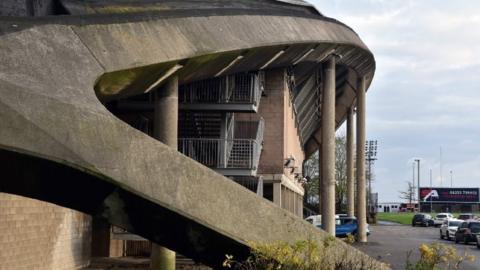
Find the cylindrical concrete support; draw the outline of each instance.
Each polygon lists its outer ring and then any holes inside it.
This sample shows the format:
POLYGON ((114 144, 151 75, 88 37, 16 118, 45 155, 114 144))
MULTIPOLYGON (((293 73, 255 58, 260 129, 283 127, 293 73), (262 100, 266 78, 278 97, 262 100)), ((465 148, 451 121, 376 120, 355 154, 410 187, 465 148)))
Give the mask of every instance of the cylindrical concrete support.
MULTIPOLYGON (((172 148, 177 149, 178 123, 178 77, 174 76, 167 81, 162 87, 155 92, 154 107, 154 138, 155 138, 172 148)), ((175 263, 176 257, 175 252, 153 243, 152 245, 151 260, 151 270, 175 270, 175 263)))
POLYGON ((357 193, 356 214, 358 225, 358 242, 367 242, 366 229, 366 188, 365 165, 365 110, 366 112, 365 103, 366 105, 365 98, 366 83, 364 77, 362 77, 357 88, 357 113, 356 115, 357 121, 356 153, 356 157, 357 193))
POLYGON ((354 136, 353 111, 353 108, 350 108, 348 112, 347 121, 347 126, 346 149, 346 158, 347 172, 346 170, 347 176, 347 215, 353 218, 354 214, 354 196, 355 192, 354 179, 354 152, 353 148, 354 136))
POLYGON ((322 228, 331 235, 335 236, 335 107, 336 85, 335 81, 336 77, 335 70, 336 64, 336 60, 334 56, 331 56, 327 62, 325 68, 325 82, 323 92, 322 115, 322 125, 321 129, 322 141, 322 179, 323 186, 321 194, 322 198, 322 228))
POLYGON ((154 132, 153 137, 174 149, 178 148, 177 144, 178 128, 178 77, 172 77, 159 89, 155 91, 154 106, 154 125, 153 130, 154 132))
POLYGON ((322 146, 320 143, 318 146, 318 170, 318 187, 319 203, 318 207, 319 207, 318 211, 321 216, 323 211, 322 207, 323 203, 323 197, 322 192, 323 188, 322 173, 323 172, 322 167, 322 146))

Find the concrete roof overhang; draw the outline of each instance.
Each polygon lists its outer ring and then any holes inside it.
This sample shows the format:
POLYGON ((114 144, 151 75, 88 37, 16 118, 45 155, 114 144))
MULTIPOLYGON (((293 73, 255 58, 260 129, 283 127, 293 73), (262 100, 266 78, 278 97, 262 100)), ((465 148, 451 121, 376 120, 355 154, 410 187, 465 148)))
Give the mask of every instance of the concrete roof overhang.
MULTIPOLYGON (((126 228, 161 244, 175 246, 175 237, 191 237, 192 249, 179 250, 186 255, 202 260, 210 265, 218 265, 227 250, 226 246, 217 247, 207 239, 228 240, 232 247, 243 247, 243 253, 249 242, 292 241, 299 239, 321 239, 323 234, 308 224, 201 165, 127 125, 108 112, 101 102, 118 97, 140 93, 145 83, 150 83, 171 66, 179 63, 185 66, 179 72, 186 81, 210 76, 232 58, 245 53, 245 64, 240 63, 231 72, 254 69, 282 48, 286 52, 268 68, 289 66, 313 46, 331 46, 344 54, 341 64, 360 76, 373 75, 375 64, 372 54, 352 30, 339 23, 322 17, 250 14, 232 12, 228 15, 220 14, 185 16, 180 13, 166 15, 161 13, 135 14, 107 16, 97 15, 51 17, 29 20, 18 18, 0 18, 0 143, 3 171, 16 180, 0 182, 0 191, 13 192, 46 200, 65 206, 81 208, 83 204, 78 197, 67 195, 76 193, 75 188, 68 189, 68 182, 78 178, 61 177, 48 186, 48 176, 54 176, 53 172, 36 175, 28 173, 28 165, 44 160, 76 169, 94 177, 88 181, 107 183, 114 191, 104 199, 105 208, 99 209, 94 206, 82 209, 88 213, 104 215, 113 224, 126 228), (122 206, 122 196, 150 203, 149 207, 168 210, 167 216, 181 218, 202 227, 190 232, 176 231, 173 223, 168 236, 162 235, 160 214, 158 221, 145 212, 134 212, 122 206), (147 218, 152 226, 148 228, 137 227, 128 218, 147 218), (275 230, 265 226, 254 226, 259 223, 276 225, 275 230), (59 191, 54 183, 62 183, 65 190, 59 191), (48 191, 56 191, 53 200, 48 191), (16 166, 8 166, 10 160, 16 166)), ((325 51, 319 50, 301 61, 306 64, 317 65, 325 51)), ((93 184, 89 195, 84 189, 85 200, 97 194, 93 184)), ((38 170, 46 170, 47 166, 38 166, 38 170)))

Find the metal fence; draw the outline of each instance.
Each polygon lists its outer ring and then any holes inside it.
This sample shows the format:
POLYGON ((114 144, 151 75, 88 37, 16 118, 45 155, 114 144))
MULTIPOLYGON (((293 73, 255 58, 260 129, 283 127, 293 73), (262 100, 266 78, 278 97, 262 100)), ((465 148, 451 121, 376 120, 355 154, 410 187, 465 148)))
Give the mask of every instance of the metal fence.
POLYGON ((262 71, 251 73, 241 73, 203 80, 194 82, 180 86, 179 91, 179 102, 193 104, 197 103, 220 104, 232 103, 243 104, 253 104, 258 105, 264 88, 264 72, 262 71))
POLYGON ((224 169, 244 169, 255 170, 258 166, 259 161, 262 148, 264 127, 264 122, 262 118, 257 122, 256 129, 256 136, 250 139, 244 138, 233 138, 234 119, 228 124, 229 128, 226 139, 208 138, 178 138, 178 150, 185 155, 211 168, 224 169))

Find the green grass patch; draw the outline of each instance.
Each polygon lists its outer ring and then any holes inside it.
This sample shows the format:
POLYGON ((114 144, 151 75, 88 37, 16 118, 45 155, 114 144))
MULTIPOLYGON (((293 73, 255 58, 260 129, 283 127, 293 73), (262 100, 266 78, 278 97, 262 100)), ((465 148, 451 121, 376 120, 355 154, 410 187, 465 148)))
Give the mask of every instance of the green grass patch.
POLYGON ((406 225, 411 225, 412 219, 415 214, 416 213, 408 212, 403 212, 399 213, 377 213, 377 220, 393 222, 406 225))

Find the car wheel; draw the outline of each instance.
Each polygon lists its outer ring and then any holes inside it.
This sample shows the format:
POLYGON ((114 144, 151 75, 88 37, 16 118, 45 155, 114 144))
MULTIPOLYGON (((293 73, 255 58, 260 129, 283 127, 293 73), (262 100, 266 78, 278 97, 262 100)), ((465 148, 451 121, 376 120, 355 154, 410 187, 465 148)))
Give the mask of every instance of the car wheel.
POLYGON ((447 240, 451 240, 449 234, 448 230, 446 233, 446 238, 447 240))
POLYGON ((464 244, 467 245, 468 245, 469 242, 468 241, 466 236, 464 236, 463 239, 464 244))
POLYGON ((457 245, 459 242, 457 237, 455 235, 455 239, 454 240, 457 245))
POLYGON ((476 244, 478 249, 480 249, 480 242, 477 240, 476 244))
POLYGON ((441 231, 440 232, 440 239, 444 239, 444 237, 441 231))
POLYGON ((429 223, 427 221, 425 224, 425 227, 429 227, 429 223))
POLYGON ((415 225, 416 224, 412 223, 412 227, 415 227, 415 225))

